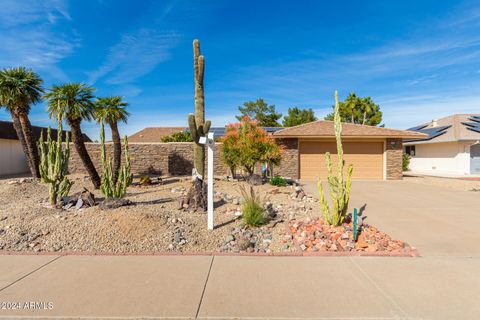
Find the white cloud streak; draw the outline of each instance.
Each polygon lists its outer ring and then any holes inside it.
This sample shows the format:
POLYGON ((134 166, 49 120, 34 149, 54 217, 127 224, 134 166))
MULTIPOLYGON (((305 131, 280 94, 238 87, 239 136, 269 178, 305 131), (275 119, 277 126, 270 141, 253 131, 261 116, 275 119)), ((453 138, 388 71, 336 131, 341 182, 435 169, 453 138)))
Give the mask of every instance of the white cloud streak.
POLYGON ((24 66, 45 72, 59 80, 65 81, 69 78, 57 65, 60 61, 74 52, 75 48, 80 45, 80 39, 76 36, 68 33, 65 27, 59 33, 57 23, 61 19, 70 21, 71 19, 65 2, 60 0, 40 1, 25 1, 5 0, 0 2, 0 25, 2 29, 0 36, 0 42, 2 46, 0 53, 0 67, 24 66))
POLYGON ((179 35, 174 32, 163 32, 147 28, 143 28, 131 33, 122 35, 120 41, 109 49, 105 62, 97 69, 88 73, 89 77, 88 82, 92 84, 103 78, 107 84, 123 84, 130 83, 154 70, 161 62, 166 61, 169 57, 169 51, 179 38, 179 35))

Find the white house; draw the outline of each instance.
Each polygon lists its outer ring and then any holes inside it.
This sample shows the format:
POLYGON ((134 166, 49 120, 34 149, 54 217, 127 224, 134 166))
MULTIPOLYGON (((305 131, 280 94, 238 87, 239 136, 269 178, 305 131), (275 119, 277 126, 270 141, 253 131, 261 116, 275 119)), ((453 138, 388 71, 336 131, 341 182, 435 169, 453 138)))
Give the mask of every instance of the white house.
MULTIPOLYGON (((12 122, 0 120, 0 176, 5 176, 19 174, 29 173, 29 169, 23 149, 15 131, 12 122)), ((32 126, 32 130, 35 140, 39 139, 41 130, 45 132, 44 136, 46 139, 46 128, 34 126, 32 126)), ((52 129, 51 133, 53 138, 56 139, 57 135, 56 129, 52 129)), ((91 142, 90 138, 84 134, 83 138, 85 142, 91 142)))
POLYGON ((418 173, 445 175, 461 175, 480 174, 480 114, 457 114, 436 120, 409 129, 407 130, 416 131, 428 134, 426 139, 404 140, 404 151, 411 156, 409 169, 413 172, 418 173))

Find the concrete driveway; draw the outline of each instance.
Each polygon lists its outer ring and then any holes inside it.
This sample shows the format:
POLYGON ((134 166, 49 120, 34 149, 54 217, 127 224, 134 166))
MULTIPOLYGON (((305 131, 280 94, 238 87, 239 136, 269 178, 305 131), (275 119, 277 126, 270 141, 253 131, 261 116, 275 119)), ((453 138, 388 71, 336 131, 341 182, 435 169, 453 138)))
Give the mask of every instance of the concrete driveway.
MULTIPOLYGON (((352 187, 351 208, 365 206, 366 222, 376 226, 393 237, 407 242, 418 249, 422 256, 451 257, 480 257, 480 192, 461 191, 405 181, 354 181, 352 187)), ((316 196, 318 194, 316 184, 312 182, 304 182, 306 190, 316 196)))

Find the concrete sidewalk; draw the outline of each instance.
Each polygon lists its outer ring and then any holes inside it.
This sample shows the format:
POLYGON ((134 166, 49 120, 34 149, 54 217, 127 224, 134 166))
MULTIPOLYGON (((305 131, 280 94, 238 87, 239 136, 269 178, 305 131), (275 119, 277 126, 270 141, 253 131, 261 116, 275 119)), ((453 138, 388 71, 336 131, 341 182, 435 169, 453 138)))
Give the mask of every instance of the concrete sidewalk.
POLYGON ((226 319, 233 318, 296 319, 478 319, 480 290, 480 258, 447 258, 297 257, 154 256, 0 256, 0 302, 51 302, 52 310, 0 310, 0 317, 49 318, 207 318, 226 319))

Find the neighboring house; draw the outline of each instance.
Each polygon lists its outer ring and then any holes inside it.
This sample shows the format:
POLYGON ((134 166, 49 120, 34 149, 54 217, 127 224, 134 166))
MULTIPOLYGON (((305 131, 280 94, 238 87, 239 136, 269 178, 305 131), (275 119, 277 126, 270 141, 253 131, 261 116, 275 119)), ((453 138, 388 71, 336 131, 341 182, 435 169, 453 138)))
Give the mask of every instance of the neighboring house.
POLYGON ((139 143, 149 143, 156 142, 160 143, 162 137, 169 136, 175 133, 184 131, 186 127, 148 127, 128 137, 128 142, 139 143))
MULTIPOLYGON (((0 176, 5 175, 9 175, 27 173, 30 171, 29 170, 24 152, 16 133, 12 122, 0 120, 0 176)), ((32 129, 35 140, 39 140, 41 131, 44 130, 44 137, 46 140, 46 134, 47 128, 32 126, 32 129)), ((56 140, 57 133, 57 129, 52 129, 52 135, 56 140)), ((83 138, 85 142, 91 142, 90 138, 84 134, 83 138)))
MULTIPOLYGON (((209 130, 212 132, 214 132, 215 139, 216 138, 217 138, 225 136, 226 132, 226 127, 213 127, 209 130)), ((270 134, 274 134, 273 133, 281 130, 285 128, 282 127, 260 127, 268 133, 270 134)))
MULTIPOLYGON (((139 143, 144 143, 161 142, 161 137, 169 136, 173 134, 178 132, 189 131, 189 129, 185 127, 148 127, 128 137, 128 142, 139 143)), ((223 137, 226 133, 226 127, 212 127, 209 132, 214 132, 215 138, 223 137)), ((271 133, 283 129, 282 127, 262 127, 266 132, 271 133)))
MULTIPOLYGON (((424 138, 428 135, 423 133, 347 123, 342 124, 342 138, 344 154, 346 165, 353 164, 353 178, 360 180, 395 180, 402 179, 402 139, 424 138)), ((274 133, 273 137, 278 139, 278 143, 285 145, 285 151, 280 168, 276 170, 283 175, 308 181, 315 181, 319 178, 325 181, 327 174, 327 169, 325 161, 325 153, 330 152, 333 156, 337 154, 333 122, 321 120, 281 130, 274 133)))
POLYGON ((410 139, 404 140, 404 151, 411 156, 409 169, 413 172, 431 174, 459 175, 480 174, 480 114, 456 114, 450 116, 429 122, 409 129, 410 130, 427 134, 428 137, 421 139, 410 139))

